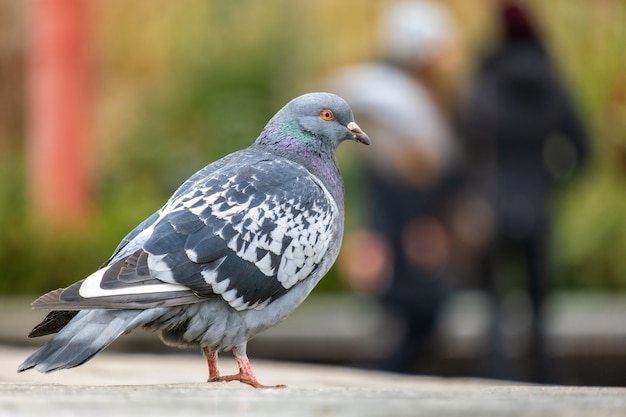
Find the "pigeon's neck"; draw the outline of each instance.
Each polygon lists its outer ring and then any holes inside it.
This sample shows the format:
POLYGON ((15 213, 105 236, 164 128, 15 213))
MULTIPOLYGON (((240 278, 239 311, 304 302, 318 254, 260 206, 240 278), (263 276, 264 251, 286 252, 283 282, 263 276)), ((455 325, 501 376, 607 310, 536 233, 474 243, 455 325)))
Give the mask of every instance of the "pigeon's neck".
POLYGON ((321 180, 331 193, 339 206, 343 207, 344 191, 343 179, 339 170, 335 155, 335 149, 326 149, 318 145, 314 147, 314 141, 319 140, 311 137, 311 141, 307 141, 295 138, 292 133, 268 124, 254 144, 269 150, 273 153, 299 163, 321 180))

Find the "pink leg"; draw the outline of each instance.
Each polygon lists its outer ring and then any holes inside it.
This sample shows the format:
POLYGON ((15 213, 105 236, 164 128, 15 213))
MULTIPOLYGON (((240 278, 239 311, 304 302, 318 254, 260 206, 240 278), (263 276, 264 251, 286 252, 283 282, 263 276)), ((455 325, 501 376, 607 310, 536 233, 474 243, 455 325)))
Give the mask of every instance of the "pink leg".
POLYGON ((220 376, 219 371, 217 367, 217 351, 214 351, 204 346, 203 351, 207 360, 208 367, 209 373, 209 377, 207 382, 210 382, 220 376))
POLYGON ((286 388, 286 385, 282 384, 274 385, 270 385, 270 386, 259 383, 254 374, 249 360, 245 354, 240 354, 236 348, 232 350, 239 367, 239 373, 237 374, 225 376, 217 376, 211 379, 210 382, 223 382, 238 381, 252 386, 256 388, 286 388))

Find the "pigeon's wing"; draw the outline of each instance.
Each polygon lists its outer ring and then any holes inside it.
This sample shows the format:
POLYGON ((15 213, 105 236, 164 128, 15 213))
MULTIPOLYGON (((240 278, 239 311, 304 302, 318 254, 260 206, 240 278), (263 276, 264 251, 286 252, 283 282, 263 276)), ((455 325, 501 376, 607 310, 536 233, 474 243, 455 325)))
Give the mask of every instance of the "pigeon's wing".
POLYGON ((45 295, 34 303, 35 308, 77 309, 82 308, 142 308, 190 303, 209 298, 221 297, 237 310, 261 308, 287 292, 290 288, 315 273, 335 240, 339 238, 341 221, 338 206, 322 183, 301 166, 285 159, 274 157, 270 159, 243 160, 225 166, 187 186, 185 192, 178 192, 157 215, 157 219, 124 247, 138 248, 133 253, 106 266, 86 279, 67 288, 45 295))
POLYGON ((115 262, 131 254, 138 249, 143 239, 137 239, 141 233, 150 228, 160 219, 160 214, 168 209, 171 204, 189 192, 200 181, 210 176, 215 172, 232 163, 231 159, 237 159, 239 153, 233 153, 223 158, 208 165, 194 174, 183 183, 175 192, 161 210, 153 214, 142 222, 124 237, 115 250, 112 255, 103 265, 103 267, 115 262))
POLYGON ((103 267, 113 263, 115 259, 119 257, 126 250, 129 243, 135 240, 140 233, 149 228, 157 221, 160 213, 156 212, 142 222, 137 226, 129 233, 122 240, 117 247, 108 261, 104 263, 103 267))

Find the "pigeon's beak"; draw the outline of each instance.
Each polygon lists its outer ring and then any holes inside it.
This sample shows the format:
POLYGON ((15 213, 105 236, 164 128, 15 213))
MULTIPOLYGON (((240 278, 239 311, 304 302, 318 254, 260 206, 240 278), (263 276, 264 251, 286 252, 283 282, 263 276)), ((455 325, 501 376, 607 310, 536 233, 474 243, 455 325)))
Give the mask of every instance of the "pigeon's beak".
POLYGON ((353 134, 353 135, 352 139, 362 143, 366 145, 370 145, 371 142, 367 134, 361 130, 359 126, 354 122, 350 122, 347 126, 347 127, 353 134))

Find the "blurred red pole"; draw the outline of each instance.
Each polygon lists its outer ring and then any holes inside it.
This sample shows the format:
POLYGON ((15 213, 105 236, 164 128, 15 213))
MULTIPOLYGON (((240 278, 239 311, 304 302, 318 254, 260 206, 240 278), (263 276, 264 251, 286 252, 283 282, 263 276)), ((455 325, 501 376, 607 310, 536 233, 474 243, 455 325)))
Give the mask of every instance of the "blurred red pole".
POLYGON ((30 197, 36 216, 50 226, 62 226, 80 225, 85 221, 90 205, 90 166, 89 125, 91 101, 89 75, 89 33, 90 19, 87 0, 32 0, 31 11, 28 65, 28 118, 29 132, 28 155, 28 176, 30 197))

